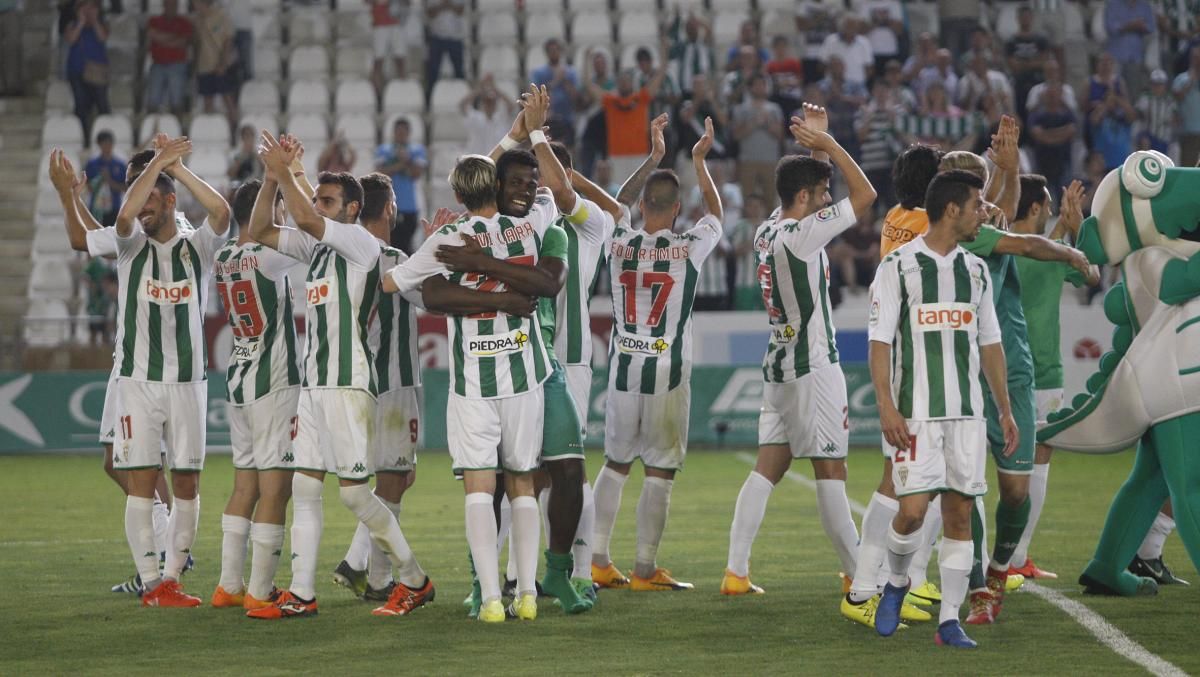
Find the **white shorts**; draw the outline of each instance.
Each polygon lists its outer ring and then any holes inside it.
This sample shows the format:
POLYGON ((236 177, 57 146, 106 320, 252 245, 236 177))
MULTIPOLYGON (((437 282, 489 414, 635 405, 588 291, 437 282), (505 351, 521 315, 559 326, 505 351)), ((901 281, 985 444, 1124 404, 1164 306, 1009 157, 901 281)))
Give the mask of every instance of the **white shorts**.
POLYGON ((1035 390, 1035 395, 1037 424, 1040 426, 1046 423, 1047 415, 1062 408, 1064 403, 1064 389, 1060 388, 1055 389, 1035 390))
POLYGON ((626 464, 640 458, 644 466, 665 470, 677 470, 681 468, 686 455, 690 404, 690 383, 686 381, 667 393, 648 395, 617 391, 610 388, 607 395, 605 430, 605 457, 615 463, 626 464))
POLYGON ((845 379, 840 365, 832 364, 785 383, 763 383, 763 401, 759 419, 758 444, 763 445, 788 444, 793 458, 807 458, 836 459, 845 458, 848 448, 848 409, 845 379))
POLYGON ((227 407, 234 468, 244 470, 293 470, 295 458, 292 447, 297 431, 297 409, 301 389, 297 386, 273 391, 249 404, 235 405, 229 402, 227 407))
POLYGON ((412 386, 381 393, 377 400, 375 422, 375 440, 373 462, 374 471, 378 473, 386 472, 405 473, 414 469, 420 430, 419 403, 422 395, 420 386, 412 386))
POLYGON ((892 451, 893 468, 892 474, 897 496, 951 490, 967 496, 980 496, 987 492, 985 473, 988 450, 986 436, 986 421, 982 419, 953 419, 930 421, 909 421, 908 426, 913 442, 909 449, 896 450, 884 438, 883 447, 892 451))
POLYGON ((372 474, 370 461, 376 404, 375 398, 368 391, 346 388, 316 388, 301 390, 297 412, 297 433, 294 443, 295 469, 335 473, 340 479, 365 480, 372 474))
POLYGON ((543 435, 544 393, 540 386, 532 391, 509 397, 490 399, 468 399, 451 392, 448 399, 446 424, 448 445, 454 471, 495 469, 518 473, 531 472, 539 467, 543 435))
POLYGON ((165 441, 167 469, 189 471, 202 471, 205 455, 207 410, 207 382, 165 383, 139 381, 127 378, 117 378, 115 390, 117 398, 115 409, 116 438, 114 442, 113 463, 115 468, 126 470, 162 467, 165 441))
POLYGON ((383 59, 389 56, 400 58, 407 58, 408 44, 407 36, 403 23, 387 26, 377 26, 372 29, 374 53, 375 59, 383 59))
POLYGON ((114 443, 116 436, 116 417, 117 401, 116 388, 117 374, 115 370, 111 372, 107 382, 103 407, 100 421, 99 442, 102 445, 114 443))
POLYGON ((581 430, 582 435, 586 439, 588 417, 591 407, 592 366, 587 365, 565 365, 565 371, 568 389, 580 416, 581 430))

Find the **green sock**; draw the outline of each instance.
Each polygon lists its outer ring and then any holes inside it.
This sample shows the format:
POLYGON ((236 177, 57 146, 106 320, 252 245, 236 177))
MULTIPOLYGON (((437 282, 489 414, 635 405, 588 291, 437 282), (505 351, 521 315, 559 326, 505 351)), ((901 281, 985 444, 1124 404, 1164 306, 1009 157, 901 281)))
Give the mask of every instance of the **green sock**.
POLYGON ((468 614, 468 618, 477 618, 479 614, 482 604, 482 597, 481 588, 472 555, 468 551, 468 558, 472 579, 472 589, 468 614))
POLYGON ((573 568, 573 557, 571 552, 561 554, 552 552, 548 548, 545 553, 547 569, 542 581, 542 587, 545 592, 557 598, 565 613, 574 614, 589 610, 592 605, 591 601, 580 596, 570 579, 570 574, 573 568))
POLYGON ((978 590, 986 587, 986 578, 983 571, 982 560, 983 550, 982 545, 984 529, 983 521, 976 502, 972 507, 971 513, 972 533, 972 538, 974 550, 974 556, 973 563, 969 577, 969 590, 978 590))
POLYGON ((1027 496, 1023 502, 1017 507, 1009 507, 1002 500, 998 503, 996 511, 996 531, 992 559, 999 570, 999 565, 1003 564, 1006 570, 1027 524, 1031 506, 1031 499, 1027 496))

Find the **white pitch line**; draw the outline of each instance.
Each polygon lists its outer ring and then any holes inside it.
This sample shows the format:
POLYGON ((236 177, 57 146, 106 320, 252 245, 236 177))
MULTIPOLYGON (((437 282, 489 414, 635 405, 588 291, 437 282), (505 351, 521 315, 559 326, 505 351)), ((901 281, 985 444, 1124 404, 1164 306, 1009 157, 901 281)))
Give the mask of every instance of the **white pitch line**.
MULTIPOLYGON (((1132 662, 1158 677, 1186 677, 1187 673, 1168 661, 1149 651, 1082 603, 1071 599, 1056 590, 1027 580, 1021 589, 1037 596, 1065 613, 1088 631, 1099 641, 1119 656, 1132 662)), ((785 474, 788 479, 816 491, 816 480, 790 470, 785 474)), ((739 459, 753 466, 756 462, 755 456, 746 452, 738 452, 739 459)), ((852 511, 861 516, 865 511, 865 506, 851 499, 849 501, 852 511)))

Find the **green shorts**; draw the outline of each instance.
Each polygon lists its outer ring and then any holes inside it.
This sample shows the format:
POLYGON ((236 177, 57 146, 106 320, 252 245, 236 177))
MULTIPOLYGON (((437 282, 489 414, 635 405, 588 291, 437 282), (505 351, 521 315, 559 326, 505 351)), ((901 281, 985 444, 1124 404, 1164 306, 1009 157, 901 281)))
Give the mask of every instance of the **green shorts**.
POLYGON ((1036 430, 1037 410, 1032 378, 1019 376, 1008 382, 1008 391, 1012 413, 1020 434, 1017 448, 1011 456, 1005 457, 1003 433, 1000 427, 995 406, 989 392, 985 389, 985 408, 989 446, 998 471, 1009 474, 1028 474, 1032 472, 1036 446, 1036 430))
POLYGON ((569 391, 564 368, 555 361, 552 373, 543 384, 544 398, 544 414, 542 460, 549 461, 573 458, 584 459, 584 450, 580 417, 569 391))

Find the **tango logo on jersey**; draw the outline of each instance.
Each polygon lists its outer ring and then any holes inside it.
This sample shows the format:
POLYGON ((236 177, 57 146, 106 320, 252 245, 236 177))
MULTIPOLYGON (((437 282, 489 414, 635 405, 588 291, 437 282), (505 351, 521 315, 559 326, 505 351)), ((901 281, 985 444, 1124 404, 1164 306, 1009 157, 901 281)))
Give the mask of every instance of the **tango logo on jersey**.
POLYGON ((529 335, 518 328, 507 334, 491 335, 482 335, 467 338, 467 352, 474 357, 489 357, 515 353, 525 349, 529 341, 529 335))
POLYGON ((140 291, 140 299, 162 305, 175 305, 187 303, 193 295, 192 282, 188 280, 177 282, 162 282, 152 279, 146 279, 140 291))
POLYGON ((332 277, 327 277, 308 282, 306 283, 307 299, 307 303, 311 306, 317 306, 322 305, 328 302, 334 290, 335 282, 332 277))
POLYGON ((789 324, 778 327, 772 327, 772 341, 776 343, 789 343, 796 337, 796 330, 789 324))
POLYGON ((964 303, 930 303, 916 306, 914 310, 916 329, 923 332, 961 329, 972 324, 975 319, 975 306, 964 303))
POLYGON ((624 353, 651 356, 658 356, 670 348, 672 344, 661 337, 650 337, 618 332, 615 337, 615 342, 617 349, 624 353))

